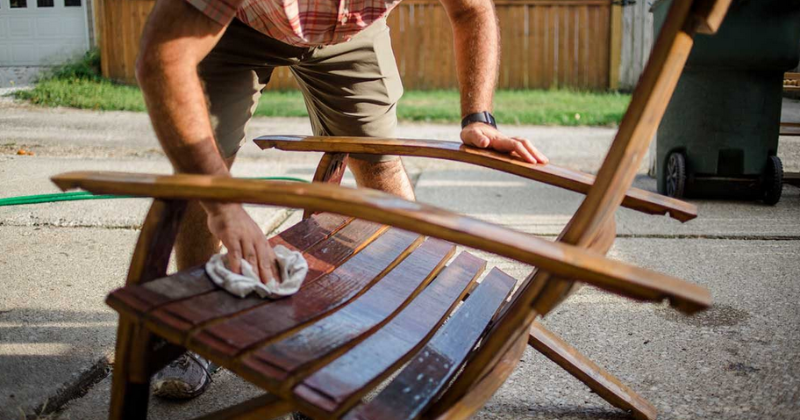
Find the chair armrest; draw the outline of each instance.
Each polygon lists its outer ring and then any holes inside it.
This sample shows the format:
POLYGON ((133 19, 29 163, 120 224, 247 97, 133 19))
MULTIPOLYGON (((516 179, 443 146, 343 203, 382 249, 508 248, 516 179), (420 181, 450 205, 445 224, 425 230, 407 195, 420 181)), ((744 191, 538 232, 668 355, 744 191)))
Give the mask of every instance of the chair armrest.
POLYGON ((79 188, 100 194, 115 194, 157 198, 161 199, 226 201, 292 207, 315 211, 335 213, 393 226, 490 252, 532 265, 565 278, 574 278, 612 292, 640 300, 659 301, 666 299, 679 310, 689 313, 704 309, 710 305, 710 294, 706 289, 675 278, 608 259, 596 253, 561 243, 556 243, 431 206, 406 200, 374 190, 355 189, 320 183, 305 184, 238 179, 200 175, 161 175, 103 172, 72 172, 55 176, 51 180, 63 190, 79 188))
MULTIPOLYGON (((587 194, 594 182, 594 176, 551 164, 541 165, 528 163, 514 158, 509 155, 489 150, 465 146, 461 143, 435 140, 383 139, 360 137, 265 136, 255 139, 255 143, 263 149, 274 148, 286 151, 310 151, 332 153, 380 154, 436 158, 463 162, 498 170, 566 189, 575 192, 587 194)), ((650 214, 667 214, 683 223, 697 217, 697 208, 692 204, 658 194, 635 188, 631 188, 623 199, 622 206, 650 214)))

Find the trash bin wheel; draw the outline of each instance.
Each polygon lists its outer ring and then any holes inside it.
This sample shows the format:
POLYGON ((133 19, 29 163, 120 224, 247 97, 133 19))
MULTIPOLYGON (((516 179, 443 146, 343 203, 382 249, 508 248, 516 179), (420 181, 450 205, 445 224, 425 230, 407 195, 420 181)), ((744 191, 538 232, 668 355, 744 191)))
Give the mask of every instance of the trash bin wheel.
POLYGON ((778 203, 781 197, 783 181, 783 170, 782 161, 776 156, 769 156, 764 178, 764 203, 770 205, 774 205, 778 203))
POLYGON ((686 161, 683 153, 677 152, 672 152, 667 159, 666 172, 666 189, 668 197, 681 198, 684 196, 686 181, 686 161))

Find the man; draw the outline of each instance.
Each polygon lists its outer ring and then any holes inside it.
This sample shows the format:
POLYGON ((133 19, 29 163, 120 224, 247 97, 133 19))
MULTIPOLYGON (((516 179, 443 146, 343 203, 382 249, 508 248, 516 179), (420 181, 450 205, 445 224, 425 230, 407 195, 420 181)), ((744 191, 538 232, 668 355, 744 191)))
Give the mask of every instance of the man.
MULTIPOLYGON (((141 52, 136 64, 137 75, 157 137, 177 172, 229 176, 236 152, 244 140, 244 129, 275 66, 290 66, 303 93, 315 135, 393 137, 396 121, 396 105, 403 91, 384 18, 400 0, 191 0, 158 0, 144 29, 141 52)), ((492 0, 441 0, 452 24, 461 97, 462 126, 461 139, 465 144, 511 153, 531 163, 548 161, 527 139, 506 137, 496 129, 491 111, 499 58, 499 34, 492 0)), ((239 204, 207 202, 191 204, 175 245, 179 270, 202 263, 219 250, 220 240, 228 250, 228 263, 232 271, 240 272, 240 259, 246 259, 263 278, 276 275, 275 256, 261 230, 239 204)), ((348 164, 360 187, 378 189, 414 200, 412 186, 400 160, 396 157, 353 155, 348 164)), ((210 362, 189 353, 155 376, 154 394, 174 398, 190 398, 200 394, 210 381, 210 362)))

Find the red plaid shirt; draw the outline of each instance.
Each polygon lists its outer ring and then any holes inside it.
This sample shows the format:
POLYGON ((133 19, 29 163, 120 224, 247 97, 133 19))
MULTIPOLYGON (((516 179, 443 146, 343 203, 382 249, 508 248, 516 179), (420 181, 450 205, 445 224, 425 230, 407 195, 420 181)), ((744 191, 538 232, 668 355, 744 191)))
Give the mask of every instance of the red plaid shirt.
POLYGON ((273 38, 288 44, 301 47, 310 47, 335 44, 346 41, 375 21, 386 16, 401 0, 221 0, 185 0, 210 18, 223 25, 227 25, 235 16, 249 26, 273 38))

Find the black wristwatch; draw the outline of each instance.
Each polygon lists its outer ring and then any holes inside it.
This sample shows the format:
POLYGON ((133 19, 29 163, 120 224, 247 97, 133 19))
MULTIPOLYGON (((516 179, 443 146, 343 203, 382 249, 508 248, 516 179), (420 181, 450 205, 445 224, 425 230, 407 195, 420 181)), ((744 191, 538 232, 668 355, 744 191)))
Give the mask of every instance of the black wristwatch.
POLYGON ((491 113, 487 111, 477 113, 469 114, 463 118, 461 123, 462 129, 471 124, 479 122, 491 125, 495 128, 497 128, 495 119, 491 113))

